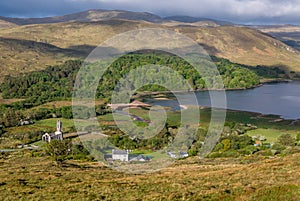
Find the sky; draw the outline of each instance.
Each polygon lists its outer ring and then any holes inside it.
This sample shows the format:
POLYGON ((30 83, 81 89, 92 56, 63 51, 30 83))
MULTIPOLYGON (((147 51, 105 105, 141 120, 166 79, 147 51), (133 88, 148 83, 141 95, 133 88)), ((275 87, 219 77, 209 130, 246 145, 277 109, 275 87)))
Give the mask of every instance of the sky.
POLYGON ((40 17, 61 15, 88 10, 89 9, 128 10, 132 11, 149 12, 163 17, 175 15, 186 15, 196 17, 203 17, 229 21, 237 23, 254 24, 300 24, 300 0, 0 0, 0 15, 8 17, 40 17))

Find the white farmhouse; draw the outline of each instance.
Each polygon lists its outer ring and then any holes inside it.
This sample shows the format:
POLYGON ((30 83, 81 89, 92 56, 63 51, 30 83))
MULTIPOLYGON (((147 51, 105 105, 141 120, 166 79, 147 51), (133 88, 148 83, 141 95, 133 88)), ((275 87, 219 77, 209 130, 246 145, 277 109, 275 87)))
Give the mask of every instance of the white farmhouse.
POLYGON ((129 150, 118 150, 112 149, 112 160, 128 161, 129 161, 129 150))

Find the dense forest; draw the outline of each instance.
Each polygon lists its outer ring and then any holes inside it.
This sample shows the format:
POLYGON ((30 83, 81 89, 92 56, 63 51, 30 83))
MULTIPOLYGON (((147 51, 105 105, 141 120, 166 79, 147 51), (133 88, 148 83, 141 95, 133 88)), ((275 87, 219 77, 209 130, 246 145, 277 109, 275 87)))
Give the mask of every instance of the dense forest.
POLYGON ((76 78, 76 74, 82 64, 82 61, 66 61, 63 65, 59 66, 48 66, 45 70, 34 72, 24 74, 17 77, 6 76, 3 82, 0 87, 3 98, 30 98, 33 102, 38 103, 44 100, 49 100, 57 98, 67 98, 72 96, 72 90, 74 81, 76 78))
MULTIPOLYGON (((207 84, 212 88, 219 88, 214 86, 210 83, 206 83, 205 80, 208 81, 213 79, 203 77, 199 74, 195 68, 191 66, 188 62, 178 57, 173 55, 159 54, 129 54, 114 62, 113 65, 108 68, 100 82, 98 93, 98 97, 108 97, 113 90, 118 81, 131 70, 143 65, 152 64, 164 66, 169 67, 180 74, 184 79, 188 81, 193 90, 199 90, 207 88, 207 84)), ((232 89, 244 89, 253 87, 259 85, 259 78, 256 73, 238 64, 232 63, 228 60, 215 58, 214 61, 220 73, 224 82, 224 87, 232 89)), ((149 91, 162 91, 166 89, 163 87, 159 87, 156 85, 142 87, 142 90, 149 91)), ((147 76, 142 76, 150 79, 155 72, 147 71, 147 76)), ((138 82, 140 77, 136 76, 134 83, 135 86, 141 86, 138 82)), ((165 79, 161 79, 163 85, 164 80, 165 79)), ((202 73, 207 75, 208 73, 202 73)))
MULTIPOLYGON (((68 61, 59 66, 49 66, 44 70, 25 74, 18 77, 6 76, 0 88, 3 98, 25 98, 30 99, 24 104, 29 106, 32 104, 36 105, 56 99, 64 99, 72 97, 72 90, 76 77, 76 75, 83 62, 75 60, 76 61, 68 61)), ((188 80, 193 89, 197 90, 206 88, 204 80, 194 68, 190 64, 178 57, 170 55, 154 54, 129 54, 117 60, 109 67, 100 81, 97 94, 98 97, 109 97, 119 79, 132 70, 142 65, 151 64, 156 64, 170 67, 182 75, 184 79, 188 80)), ((223 79, 226 88, 235 89, 241 89, 250 88, 259 84, 259 79, 263 77, 269 77, 276 78, 280 72, 279 69, 262 67, 250 67, 236 64, 224 59, 213 57, 213 59, 223 79)), ((146 90, 150 91, 163 89, 156 86, 147 86, 146 90)))

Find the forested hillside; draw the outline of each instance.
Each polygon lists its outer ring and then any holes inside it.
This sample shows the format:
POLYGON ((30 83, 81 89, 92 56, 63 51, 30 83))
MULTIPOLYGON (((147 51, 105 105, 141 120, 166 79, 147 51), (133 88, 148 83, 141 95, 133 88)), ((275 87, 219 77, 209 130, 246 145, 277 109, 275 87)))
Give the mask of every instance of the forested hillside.
MULTIPOLYGON (((58 66, 52 66, 48 67, 44 70, 24 74, 18 77, 6 76, 3 83, 1 84, 0 89, 4 98, 29 98, 27 97, 43 100, 52 100, 58 98, 68 98, 72 96, 72 89, 76 78, 76 74, 81 66, 83 61, 75 60, 66 62, 62 65, 58 66)), ((129 54, 114 62, 105 73, 99 84, 98 97, 108 97, 115 86, 119 79, 125 75, 131 70, 136 68, 142 64, 156 64, 168 66, 181 74, 190 83, 194 90, 206 89, 204 80, 191 65, 176 56, 157 54, 129 54)), ((259 84, 259 76, 257 72, 252 71, 241 65, 232 63, 227 60, 214 58, 214 60, 223 79, 226 88, 235 89, 243 89, 250 88, 259 84)), ((156 86, 148 86, 143 89, 149 91, 164 90, 156 86)), ((35 100, 35 102, 44 102, 42 101, 35 100)))
MULTIPOLYGON (((77 73, 83 62, 79 60, 70 60, 59 66, 51 66, 41 71, 26 73, 18 77, 6 76, 0 88, 3 98, 30 98, 37 104, 53 100, 59 98, 70 98, 77 73)), ((100 81, 97 94, 98 97, 109 97, 112 91, 120 78, 129 73, 133 69, 146 64, 155 64, 167 66, 180 73, 191 85, 194 90, 198 90, 205 89, 206 87, 204 80, 190 64, 178 57, 170 55, 150 53, 152 54, 131 54, 124 56, 116 61, 109 67, 100 81)), ((224 84, 227 89, 244 89, 253 87, 259 84, 261 78, 278 78, 284 76, 284 71, 277 68, 269 68, 260 66, 256 67, 246 66, 233 63, 225 59, 221 59, 216 57, 212 57, 222 77, 224 84)), ((147 86, 142 89, 149 91, 157 91, 164 90, 164 88, 156 86, 147 86)))

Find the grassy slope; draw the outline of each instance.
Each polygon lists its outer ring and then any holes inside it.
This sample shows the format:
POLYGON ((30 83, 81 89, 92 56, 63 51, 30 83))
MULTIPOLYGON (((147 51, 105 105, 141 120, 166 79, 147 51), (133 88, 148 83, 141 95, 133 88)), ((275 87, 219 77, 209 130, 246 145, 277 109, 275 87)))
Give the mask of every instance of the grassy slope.
POLYGON ((300 55, 287 50, 287 46, 279 41, 260 32, 249 28, 226 26, 210 28, 204 27, 168 26, 161 25, 148 22, 138 21, 114 20, 86 23, 70 22, 66 23, 46 24, 20 26, 7 29, 0 30, 0 37, 6 38, 6 40, 1 39, 0 50, 5 54, 0 59, 1 69, 5 69, 1 72, 11 71, 12 65, 15 72, 19 72, 23 69, 33 69, 42 68, 47 64, 51 64, 64 59, 70 55, 67 49, 71 49, 79 51, 76 56, 85 56, 99 44, 114 35, 139 28, 146 28, 151 27, 166 28, 180 32, 192 38, 202 44, 209 53, 226 58, 238 63, 253 65, 261 64, 268 65, 282 65, 289 66, 290 70, 300 71, 300 55), (50 44, 56 46, 57 51, 52 50, 54 47, 42 49, 31 48, 26 45, 19 45, 21 40, 25 40, 50 44), (11 42, 7 43, 7 38, 19 39, 20 41, 11 42), (11 46, 16 48, 10 48, 11 46))
POLYGON ((210 53, 220 57, 228 58, 230 60, 234 62, 251 65, 260 65, 260 64, 272 66, 273 65, 279 65, 288 66, 290 70, 300 71, 300 54, 297 52, 293 52, 293 50, 281 42, 277 40, 259 32, 256 30, 247 28, 237 27, 223 26, 225 27, 209 28, 204 28, 200 30, 196 33, 197 37, 197 41, 201 44, 209 45, 212 48, 208 48, 210 53))
POLYGON ((61 63, 65 60, 75 58, 80 55, 77 51, 66 49, 59 48, 53 45, 40 42, 30 41, 32 40, 0 38, 0 49, 1 53, 0 60, 0 69, 1 67, 0 75, 0 81, 6 74, 13 75, 18 75, 18 74, 45 68, 46 65, 53 65, 59 63, 61 63))
POLYGON ((248 131, 246 134, 250 136, 263 136, 267 138, 266 142, 275 143, 277 141, 278 137, 284 134, 289 134, 295 138, 297 134, 299 131, 284 130, 268 129, 255 129, 257 130, 248 131))
POLYGON ((44 157, 31 157, 27 154, 20 153, 15 156, 11 156, 4 159, 0 159, 0 188, 1 192, 0 197, 1 200, 14 200, 18 199, 29 200, 149 200, 277 200, 300 200, 300 155, 297 154, 280 158, 271 159, 265 158, 253 159, 253 158, 202 160, 196 158, 192 158, 178 162, 172 167, 167 168, 159 172, 143 175, 129 175, 111 170, 97 163, 85 163, 73 161, 69 161, 61 168, 54 166, 50 160, 44 157))
POLYGON ((10 104, 16 102, 22 101, 24 99, 3 99, 1 93, 0 95, 0 104, 10 104))
POLYGON ((10 28, 13 27, 18 26, 16 24, 9 22, 0 18, 0 29, 10 28))

